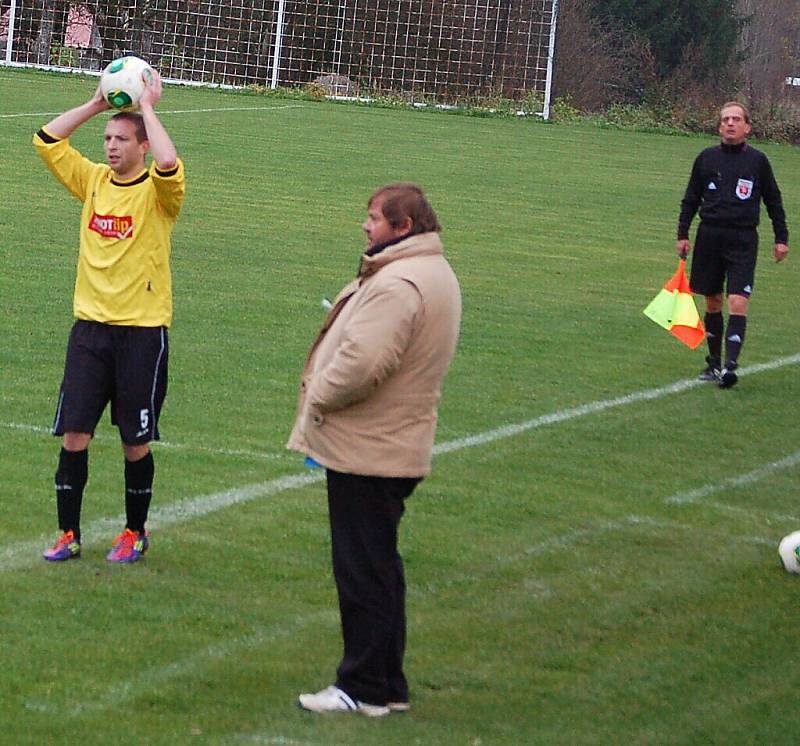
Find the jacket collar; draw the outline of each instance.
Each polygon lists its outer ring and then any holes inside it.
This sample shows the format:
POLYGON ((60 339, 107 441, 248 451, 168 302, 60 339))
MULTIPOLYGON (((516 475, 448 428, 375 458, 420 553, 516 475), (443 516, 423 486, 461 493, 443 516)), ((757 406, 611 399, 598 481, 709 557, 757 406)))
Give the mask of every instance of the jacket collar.
POLYGON ((410 234, 405 234, 380 244, 378 244, 367 249, 365 253, 368 256, 373 256, 381 252, 385 249, 408 238, 410 234))
POLYGON ((730 145, 723 142, 719 143, 723 152, 734 154, 744 151, 747 147, 746 141, 733 145, 730 145))
POLYGON ((414 257, 439 255, 443 255, 443 245, 437 232, 429 232, 410 236, 385 246, 376 253, 366 253, 362 255, 358 275, 361 279, 370 276, 386 265, 396 260, 414 257))

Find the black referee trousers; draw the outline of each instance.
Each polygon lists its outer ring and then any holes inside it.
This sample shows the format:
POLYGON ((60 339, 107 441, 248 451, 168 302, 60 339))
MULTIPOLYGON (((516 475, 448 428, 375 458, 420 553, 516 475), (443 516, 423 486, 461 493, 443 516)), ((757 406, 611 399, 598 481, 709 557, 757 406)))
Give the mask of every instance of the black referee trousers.
POLYGON ((327 484, 332 545, 333 572, 337 588, 345 653, 338 667, 336 685, 356 700, 374 704, 408 701, 408 686, 403 670, 406 635, 405 599, 406 591, 403 563, 398 551, 398 529, 405 507, 405 501, 421 479, 377 477, 346 474, 327 469, 327 484))

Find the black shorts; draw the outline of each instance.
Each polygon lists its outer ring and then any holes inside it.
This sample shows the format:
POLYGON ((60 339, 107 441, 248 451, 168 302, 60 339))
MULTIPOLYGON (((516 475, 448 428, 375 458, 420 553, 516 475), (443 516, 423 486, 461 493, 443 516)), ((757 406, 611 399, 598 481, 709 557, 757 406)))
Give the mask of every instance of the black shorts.
POLYGON ((168 354, 168 335, 166 327, 139 327, 110 325, 91 321, 77 320, 73 326, 68 343, 64 373, 52 433, 61 436, 66 432, 94 433, 106 405, 111 402, 111 422, 118 427, 122 442, 129 445, 140 445, 159 438, 157 423, 167 388, 168 354))
POLYGON ((701 223, 696 236, 691 269, 690 284, 693 292, 707 296, 721 294, 727 287, 727 294, 741 295, 749 298, 753 290, 758 244, 758 235, 755 229, 743 229, 729 228, 701 223))

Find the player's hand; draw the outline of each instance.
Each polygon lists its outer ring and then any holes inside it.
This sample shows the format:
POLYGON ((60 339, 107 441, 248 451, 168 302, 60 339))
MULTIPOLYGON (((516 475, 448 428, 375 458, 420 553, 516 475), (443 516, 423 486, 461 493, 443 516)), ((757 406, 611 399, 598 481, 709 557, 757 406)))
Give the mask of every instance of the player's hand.
POLYGON ((686 259, 688 255, 691 250, 691 246, 688 239, 678 239, 676 242, 676 252, 680 259, 686 259))
POLYGON ((139 103, 140 107, 148 107, 153 108, 162 96, 162 82, 159 74, 154 68, 152 71, 152 79, 145 73, 143 73, 143 79, 145 83, 145 88, 141 96, 139 103))
POLYGON ((784 260, 788 254, 789 248, 787 244, 781 243, 776 243, 774 247, 774 257, 776 262, 780 262, 784 260))
POLYGON ((99 111, 106 110, 112 108, 106 100, 102 92, 100 84, 98 85, 89 103, 90 103, 99 111))

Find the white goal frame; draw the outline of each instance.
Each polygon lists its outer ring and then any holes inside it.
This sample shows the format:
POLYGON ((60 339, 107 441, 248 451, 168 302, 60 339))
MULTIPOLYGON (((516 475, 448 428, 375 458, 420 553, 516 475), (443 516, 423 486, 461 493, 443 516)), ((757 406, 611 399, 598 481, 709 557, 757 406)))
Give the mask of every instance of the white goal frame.
POLYGON ((0 65, 89 72, 97 72, 112 59, 126 53, 139 54, 159 69, 166 81, 194 84, 228 86, 296 87, 316 83, 332 94, 366 97, 390 96, 409 101, 471 106, 501 100, 522 102, 525 110, 549 118, 558 0, 107 0, 0 0, 0 65))

